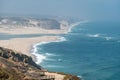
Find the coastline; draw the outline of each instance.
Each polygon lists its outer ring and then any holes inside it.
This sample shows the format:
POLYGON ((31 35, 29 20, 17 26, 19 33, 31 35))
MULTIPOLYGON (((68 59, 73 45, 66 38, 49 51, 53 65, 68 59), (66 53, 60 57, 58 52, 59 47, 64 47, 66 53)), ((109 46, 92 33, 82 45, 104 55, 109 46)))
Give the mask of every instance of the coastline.
MULTIPOLYGON (((66 41, 66 39, 65 38, 61 36, 56 36, 58 35, 54 36, 49 36, 45 35, 47 36, 34 37, 30 38, 13 38, 9 40, 0 40, 0 46, 3 47, 15 50, 17 52, 19 52, 32 57, 34 61, 38 64, 40 63, 45 59, 47 58, 39 53, 38 55, 37 50, 37 45, 41 45, 46 44, 53 42, 59 42, 66 41)), ((67 29, 63 30, 45 30, 45 32, 43 31, 44 32, 39 32, 39 30, 35 29, 36 30, 28 29, 32 31, 32 32, 27 31, 29 32, 26 31, 27 27, 24 31, 24 28, 19 31, 17 28, 17 30, 15 29, 12 33, 11 29, 9 32, 9 30, 6 32, 4 32, 4 29, 2 32, 9 34, 41 34, 45 33, 50 34, 66 34, 70 31, 69 30, 71 31, 72 28, 76 26, 77 25, 72 24, 74 25, 68 27, 67 29), (35 30, 35 33, 32 33, 34 32, 35 30)), ((51 75, 51 74, 55 75, 55 80, 63 80, 65 76, 65 75, 53 72, 54 73, 48 72, 47 71, 46 75, 51 75)), ((77 24, 78 25, 81 23, 77 24)), ((1 32, 1 28, 0 31, 1 32)))
MULTIPOLYGON (((37 45, 41 45, 53 42, 59 42, 66 41, 66 39, 62 36, 49 36, 45 35, 47 36, 34 37, 28 38, 13 38, 9 40, 0 40, 0 44, 2 48, 3 47, 15 50, 16 51, 17 51, 32 57, 37 64, 41 63, 46 57, 42 55, 37 53, 37 45), (40 59, 41 57, 41 61, 40 59)), ((75 26, 80 24, 84 22, 81 21, 79 22, 77 22, 72 24, 65 29, 63 30, 51 30, 39 29, 38 31, 38 28, 30 28, 32 27, 28 28, 17 28, 10 30, 12 29, 8 29, 0 28, 0 32, 8 34, 12 34, 16 35, 21 34, 66 34, 70 32, 73 27, 75 27, 75 26)))
MULTIPOLYGON (((45 41, 47 42, 43 41, 39 42, 32 45, 32 49, 30 49, 31 54, 35 55, 35 59, 36 57, 35 61, 38 65, 39 64, 48 57, 43 55, 42 55, 37 52, 37 48, 38 44, 39 46, 53 42, 59 42, 66 41, 66 39, 64 37, 56 36, 57 38, 55 40, 51 41, 45 41)), ((47 54, 50 55, 52 54, 47 54)))
MULTIPOLYGON (((40 45, 38 46, 46 44, 53 42, 59 42, 68 41, 64 38, 66 37, 60 36, 55 36, 58 37, 56 40, 50 41, 45 42, 45 41, 40 42, 33 45, 32 48, 32 53, 31 54, 35 55, 37 59, 36 63, 39 64, 48 57, 37 53, 37 46, 40 45), (41 58, 41 59, 40 60, 40 58, 41 58)), ((72 28, 82 23, 87 22, 85 21, 81 21, 74 23, 69 26, 69 28, 68 28, 64 31, 65 32, 61 34, 66 34, 70 32, 71 32, 72 28)))
POLYGON ((30 54, 30 50, 34 43, 35 44, 43 41, 47 41, 45 42, 49 41, 53 41, 59 38, 58 36, 41 36, 43 37, 39 37, 27 38, 15 38, 8 40, 0 40, 0 46, 3 47, 15 50, 16 51, 23 53, 29 56, 32 56, 32 54, 30 54))
MULTIPOLYGON (((29 54, 31 50, 31 46, 33 50, 33 46, 37 44, 55 42, 60 42, 65 40, 65 38, 61 36, 57 36, 60 34, 67 34, 69 31, 70 29, 71 31, 72 27, 76 26, 76 23, 74 23, 72 24, 65 29, 63 30, 59 29, 61 30, 48 30, 35 27, 36 28, 31 27, 25 28, 11 28, 13 29, 7 28, 0 28, 0 32, 4 34, 20 35, 29 34, 46 34, 46 35, 43 36, 24 38, 12 38, 8 40, 7 39, 5 40, 0 40, 0 45, 3 47, 10 48, 14 49, 15 48, 16 51, 22 52, 28 55, 29 55, 29 54), (24 49, 24 51, 19 48, 23 48, 21 47, 22 46, 18 44, 22 44, 24 43, 24 46, 23 47, 27 50, 25 51, 24 49), (52 34, 55 36, 47 36, 47 35, 48 34, 52 34), (28 45, 29 43, 29 48, 25 46, 26 43, 28 45), (15 46, 18 47, 18 49, 14 47, 15 46), (11 46, 13 47, 10 47, 11 46)), ((78 21, 77 24, 78 26, 78 21)))
POLYGON ((72 28, 80 24, 87 23, 89 21, 85 20, 87 21, 81 21, 71 24, 69 28, 67 33, 71 32, 72 28))

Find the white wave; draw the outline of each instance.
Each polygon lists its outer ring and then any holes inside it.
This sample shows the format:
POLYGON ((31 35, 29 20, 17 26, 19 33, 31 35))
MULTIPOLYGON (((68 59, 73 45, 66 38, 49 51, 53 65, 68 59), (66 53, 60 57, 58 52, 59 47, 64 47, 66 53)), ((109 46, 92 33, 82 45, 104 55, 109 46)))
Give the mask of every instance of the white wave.
POLYGON ((50 53, 45 53, 46 56, 58 56, 58 55, 50 53))
POLYGON ((57 56, 55 55, 50 53, 40 54, 37 49, 38 45, 47 44, 43 42, 41 43, 39 43, 34 45, 32 50, 32 54, 35 55, 36 59, 36 63, 39 64, 43 62, 45 60, 54 61, 52 59, 48 59, 49 56, 57 56))
POLYGON ((84 80, 82 76, 78 75, 77 77, 78 77, 83 80, 84 80))
POLYGON ((48 53, 46 53, 43 55, 39 53, 38 52, 37 47, 41 45, 47 44, 53 42, 59 42, 68 41, 64 38, 66 37, 59 37, 59 39, 55 41, 43 42, 38 43, 34 45, 33 44, 33 49, 31 51, 33 52, 31 53, 35 55, 37 60, 36 61, 37 64, 41 64, 40 63, 44 61, 42 60, 46 60, 49 56, 59 56, 54 54, 48 53))
MULTIPOLYGON (((37 64, 40 64, 43 60, 46 60, 49 56, 56 56, 57 55, 51 54, 51 53, 46 53, 43 55, 39 53, 38 53, 37 48, 39 46, 41 45, 47 44, 52 42, 63 42, 63 41, 67 41, 67 39, 65 37, 58 36, 59 38, 57 40, 54 40, 54 41, 47 41, 47 42, 45 42, 44 41, 36 44, 37 44, 33 45, 33 49, 31 50, 33 55, 34 54, 36 57, 37 60, 36 61, 37 64)), ((58 56, 58 55, 57 56, 58 56)))
POLYGON ((35 53, 34 55, 36 56, 37 60, 37 62, 35 63, 40 64, 42 62, 44 62, 42 61, 46 59, 46 56, 39 54, 35 53))
POLYGON ((35 44, 35 45, 39 46, 37 45, 42 45, 47 44, 52 42, 53 41, 49 42, 51 41, 47 42, 42 42, 35 44))
POLYGON ((59 39, 54 42, 63 42, 68 40, 64 37, 59 37, 59 39))
POLYGON ((62 59, 58 59, 59 62, 62 62, 62 59))
POLYGON ((37 44, 33 46, 32 54, 34 54, 37 60, 36 63, 39 64, 44 60, 46 59, 46 56, 42 55, 37 52, 37 46, 40 44, 37 44))
POLYGON ((72 28, 78 25, 89 22, 87 21, 81 21, 71 24, 69 29, 68 32, 71 32, 72 28))
POLYGON ((47 44, 53 42, 61 42, 66 41, 68 40, 64 37, 62 37, 60 36, 57 40, 45 42, 44 41, 36 44, 37 45, 42 45, 47 44))
POLYGON ((104 39, 108 41, 109 40, 114 39, 114 37, 107 36, 104 34, 88 34, 87 36, 89 37, 100 38, 104 39))
POLYGON ((114 38, 111 37, 103 37, 107 40, 110 40, 114 38))
POLYGON ((91 37, 100 37, 100 34, 89 34, 86 36, 91 37))

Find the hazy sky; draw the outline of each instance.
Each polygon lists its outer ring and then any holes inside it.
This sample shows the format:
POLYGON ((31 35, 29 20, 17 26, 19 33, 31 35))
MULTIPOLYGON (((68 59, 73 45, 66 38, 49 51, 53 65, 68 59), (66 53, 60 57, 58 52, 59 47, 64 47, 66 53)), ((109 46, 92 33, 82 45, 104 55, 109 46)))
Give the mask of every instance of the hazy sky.
POLYGON ((65 16, 71 16, 76 17, 89 19, 93 20, 97 19, 98 20, 120 20, 120 0, 0 0, 0 13, 14 14, 25 15, 23 14, 28 15, 32 14, 37 15, 48 15, 65 16))

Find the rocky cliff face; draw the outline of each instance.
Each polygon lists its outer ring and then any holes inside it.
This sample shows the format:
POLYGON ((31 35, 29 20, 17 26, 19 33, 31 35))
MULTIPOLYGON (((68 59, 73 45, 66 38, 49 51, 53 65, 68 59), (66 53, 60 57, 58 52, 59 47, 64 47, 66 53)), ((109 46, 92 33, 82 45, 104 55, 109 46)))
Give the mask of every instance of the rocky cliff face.
POLYGON ((13 50, 0 47, 0 80, 30 80, 34 79, 35 80, 39 80, 41 77, 41 72, 43 72, 46 70, 42 69, 42 67, 36 64, 32 59, 32 58, 26 55, 13 51, 13 50))
POLYGON ((40 66, 35 63, 32 59, 32 58, 26 55, 13 51, 13 50, 0 47, 0 80, 58 80, 58 79, 59 75, 63 75, 65 76, 64 79, 61 80, 81 80, 77 77, 72 75, 61 73, 48 72, 48 71, 44 69, 40 66), (45 74, 48 73, 49 73, 49 75, 45 74), (58 76, 54 76, 57 75, 58 75, 58 76), (54 74, 56 75, 53 75, 54 74))
POLYGON ((30 65, 39 69, 41 69, 41 67, 34 62, 31 57, 28 56, 23 54, 19 54, 18 52, 15 52, 12 50, 0 47, 0 56, 6 59, 11 60, 15 62, 22 62, 22 63, 30 65))

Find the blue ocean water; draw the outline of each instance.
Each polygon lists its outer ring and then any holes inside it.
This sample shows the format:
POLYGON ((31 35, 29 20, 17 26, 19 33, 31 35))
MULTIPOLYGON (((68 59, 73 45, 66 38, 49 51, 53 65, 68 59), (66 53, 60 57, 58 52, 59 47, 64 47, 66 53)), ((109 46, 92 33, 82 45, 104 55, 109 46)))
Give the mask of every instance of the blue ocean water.
POLYGON ((66 40, 59 42, 54 42, 48 43, 41 45, 37 45, 37 52, 41 54, 42 55, 46 56, 43 61, 43 62, 39 64, 51 71, 55 71, 64 72, 80 76, 82 76, 83 80, 120 80, 120 30, 120 23, 118 22, 88 22, 86 23, 80 24, 73 28, 72 29, 68 34, 62 35, 66 40))

